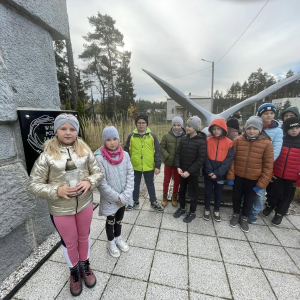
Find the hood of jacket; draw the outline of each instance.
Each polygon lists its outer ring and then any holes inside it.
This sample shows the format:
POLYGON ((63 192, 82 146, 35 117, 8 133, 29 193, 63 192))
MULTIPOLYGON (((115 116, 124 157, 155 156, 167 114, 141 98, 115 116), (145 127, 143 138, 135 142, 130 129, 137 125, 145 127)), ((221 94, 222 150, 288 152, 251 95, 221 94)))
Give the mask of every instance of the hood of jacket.
POLYGON ((300 115, 298 107, 288 107, 290 108, 286 108, 283 112, 282 110, 281 117, 282 121, 283 119, 283 117, 286 112, 291 112, 295 114, 297 118, 300 118, 300 115))
POLYGON ((212 128, 215 124, 216 125, 222 128, 223 129, 223 133, 222 133, 221 137, 223 136, 227 136, 228 131, 226 123, 227 122, 223 119, 215 119, 210 125, 208 131, 209 129, 210 134, 214 137, 212 128))
MULTIPOLYGON (((149 129, 147 126, 146 133, 144 134, 151 133, 150 127, 149 129)), ((139 134, 137 128, 135 128, 133 132, 135 134, 139 134)))
MULTIPOLYGON (((199 138, 207 140, 206 139, 206 134, 200 131, 197 131, 197 135, 192 138, 199 138)), ((189 138, 190 138, 190 135, 188 134, 185 135, 189 138)))
MULTIPOLYGON (((177 137, 181 137, 187 134, 186 133, 186 132, 184 128, 182 128, 182 132, 183 131, 181 135, 177 137)), ((167 132, 170 134, 174 136, 175 136, 173 133, 172 128, 167 132)))

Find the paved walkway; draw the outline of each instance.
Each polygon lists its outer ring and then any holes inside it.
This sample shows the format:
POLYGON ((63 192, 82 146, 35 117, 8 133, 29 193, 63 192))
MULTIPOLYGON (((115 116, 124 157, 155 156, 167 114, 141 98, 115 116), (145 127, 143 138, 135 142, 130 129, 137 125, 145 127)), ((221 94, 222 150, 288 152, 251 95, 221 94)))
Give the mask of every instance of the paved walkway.
MULTIPOLYGON (((97 277, 97 285, 92 289, 83 288, 83 293, 76 299, 120 299, 125 300, 154 299, 188 299, 197 300, 234 299, 279 299, 290 300, 300 299, 300 216, 289 216, 284 219, 280 227, 275 227, 270 224, 271 217, 259 219, 258 224, 250 226, 250 232, 245 234, 238 228, 229 227, 231 208, 221 208, 221 222, 205 221, 201 218, 203 206, 199 205, 196 219, 188 225, 172 216, 175 209, 169 204, 162 213, 152 211, 149 204, 148 196, 146 195, 140 199, 140 209, 125 213, 122 235, 131 247, 129 253, 122 253, 118 259, 111 257, 106 250, 105 217, 98 217, 98 209, 95 210, 91 231, 92 243, 90 259, 92 267, 97 277)), ((13 299, 68 299, 72 298, 69 292, 69 270, 65 262, 61 247, 50 258, 31 278, 13 299)), ((155 180, 158 199, 162 197, 163 172, 155 180)))

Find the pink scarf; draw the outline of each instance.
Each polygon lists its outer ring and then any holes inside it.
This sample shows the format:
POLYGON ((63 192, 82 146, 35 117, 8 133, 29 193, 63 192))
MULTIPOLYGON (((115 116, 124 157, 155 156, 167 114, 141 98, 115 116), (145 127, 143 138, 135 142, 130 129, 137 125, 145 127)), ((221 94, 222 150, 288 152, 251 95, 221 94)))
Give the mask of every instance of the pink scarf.
POLYGON ((123 159, 124 155, 122 147, 119 146, 116 151, 112 151, 108 150, 104 145, 100 150, 104 157, 109 163, 113 165, 117 165, 121 163, 123 159), (115 157, 116 156, 119 155, 119 158, 116 160, 111 157, 115 157))

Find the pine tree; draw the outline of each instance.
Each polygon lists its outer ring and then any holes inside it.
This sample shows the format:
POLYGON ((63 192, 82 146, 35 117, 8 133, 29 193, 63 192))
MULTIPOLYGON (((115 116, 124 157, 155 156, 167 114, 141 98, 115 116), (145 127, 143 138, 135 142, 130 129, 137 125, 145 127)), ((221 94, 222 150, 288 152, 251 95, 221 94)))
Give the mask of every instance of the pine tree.
POLYGON ((68 101, 65 106, 65 110, 71 110, 71 107, 68 101))
POLYGON ((76 110, 78 113, 78 118, 80 119, 84 119, 85 117, 85 111, 81 100, 80 97, 78 97, 77 102, 76 110))
POLYGON ((286 100, 284 104, 282 109, 284 110, 292 106, 290 101, 288 100, 286 100))

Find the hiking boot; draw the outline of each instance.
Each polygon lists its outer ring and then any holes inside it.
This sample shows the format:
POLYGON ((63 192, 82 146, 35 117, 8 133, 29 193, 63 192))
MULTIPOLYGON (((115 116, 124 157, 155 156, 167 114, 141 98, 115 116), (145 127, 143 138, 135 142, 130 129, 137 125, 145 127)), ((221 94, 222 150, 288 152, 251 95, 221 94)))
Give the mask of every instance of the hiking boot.
POLYGON ((241 216, 240 221, 240 226, 242 231, 247 233, 248 231, 249 233, 249 227, 247 217, 243 216, 241 216))
POLYGON ((235 213, 234 213, 231 220, 230 221, 230 226, 234 228, 236 227, 239 221, 240 217, 240 215, 235 213))
POLYGON ((121 236, 117 237, 116 236, 115 241, 116 245, 120 250, 124 252, 128 252, 129 251, 129 247, 127 243, 126 243, 122 240, 121 236))
POLYGON ((133 208, 137 208, 139 205, 139 201, 134 201, 133 205, 130 204, 128 206, 127 204, 126 211, 129 211, 133 209, 133 208))
POLYGON ((186 213, 185 209, 178 208, 177 211, 172 215, 176 218, 178 218, 182 216, 182 215, 186 213))
POLYGON ((210 217, 210 210, 208 210, 204 209, 203 218, 204 220, 209 221, 210 217))
POLYGON ((194 218, 195 220, 196 215, 197 214, 193 213, 189 212, 183 220, 185 223, 190 223, 194 218))
POLYGON ((214 211, 213 214, 214 219, 216 222, 220 222, 221 221, 220 212, 218 211, 219 212, 214 211))
POLYGON ((93 272, 90 267, 89 259, 85 260, 87 261, 80 261, 80 272, 81 276, 84 280, 86 287, 91 288, 95 286, 96 282, 96 278, 93 272))
POLYGON ((272 220, 272 224, 276 226, 279 226, 281 224, 283 217, 283 215, 276 213, 275 214, 275 215, 272 220))
POLYGON ((177 207, 178 203, 177 198, 178 198, 178 194, 172 194, 172 196, 171 200, 172 206, 177 207))
POLYGON ((151 208, 152 208, 159 212, 163 212, 163 208, 156 202, 158 201, 151 203, 151 208))
POLYGON ((162 203, 161 203, 163 207, 166 207, 168 203, 167 194, 163 194, 163 198, 162 203))
POLYGON ((120 252, 116 245, 116 243, 115 239, 111 241, 108 241, 107 246, 107 248, 111 256, 116 257, 116 258, 120 256, 120 252))
POLYGON ((70 291, 73 296, 78 296, 80 295, 82 291, 81 276, 80 277, 79 263, 77 263, 77 265, 72 268, 70 268, 70 291))
POLYGON ((268 205, 267 204, 265 208, 262 212, 263 216, 268 217, 271 213, 273 210, 273 208, 268 205))

